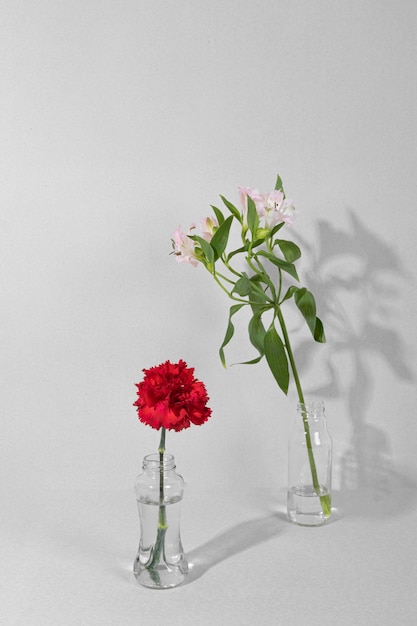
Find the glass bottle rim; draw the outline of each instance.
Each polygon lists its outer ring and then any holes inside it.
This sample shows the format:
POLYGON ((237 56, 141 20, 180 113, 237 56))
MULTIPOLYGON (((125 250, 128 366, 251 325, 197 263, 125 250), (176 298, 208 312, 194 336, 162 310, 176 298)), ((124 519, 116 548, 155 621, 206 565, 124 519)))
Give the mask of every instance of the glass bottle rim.
MULTIPOLYGON (((150 469, 154 471, 159 471, 160 467, 160 457, 159 453, 153 453, 145 456, 143 460, 143 469, 150 469)), ((164 471, 176 468, 175 459, 173 455, 168 453, 164 453, 163 458, 163 465, 164 471)))

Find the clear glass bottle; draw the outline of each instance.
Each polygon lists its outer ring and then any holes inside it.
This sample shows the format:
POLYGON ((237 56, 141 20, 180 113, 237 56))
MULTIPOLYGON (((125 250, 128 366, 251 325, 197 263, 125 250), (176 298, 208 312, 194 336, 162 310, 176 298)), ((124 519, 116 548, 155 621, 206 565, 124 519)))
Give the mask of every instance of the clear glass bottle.
POLYGON ((162 465, 159 454, 152 454, 145 457, 143 461, 143 473, 138 476, 135 483, 135 489, 140 521, 140 540, 138 552, 134 564, 134 574, 139 583, 147 587, 156 588, 165 588, 174 587, 182 583, 188 572, 188 566, 180 538, 180 512, 185 480, 175 470, 175 460, 172 454, 164 454, 162 465))
POLYGON ((298 413, 295 417, 295 422, 289 439, 288 460, 288 483, 287 506, 288 516, 291 522, 301 525, 310 526, 319 526, 326 522, 331 516, 331 483, 332 461, 332 441, 327 428, 324 403, 319 401, 298 404, 298 413))

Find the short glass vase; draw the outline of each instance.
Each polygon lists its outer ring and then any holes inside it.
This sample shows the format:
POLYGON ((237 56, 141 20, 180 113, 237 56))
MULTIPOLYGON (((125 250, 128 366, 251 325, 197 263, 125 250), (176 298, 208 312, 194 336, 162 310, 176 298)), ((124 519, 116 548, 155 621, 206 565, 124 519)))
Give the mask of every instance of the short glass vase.
POLYGON ((331 488, 332 466, 332 440, 327 428, 324 404, 321 400, 298 404, 298 410, 289 439, 288 456, 288 477, 287 510, 289 520, 296 524, 306 526, 319 526, 327 522, 331 516, 331 488))
POLYGON ((160 589, 175 587, 181 584, 187 576, 188 566, 181 541, 180 532, 180 513, 184 487, 184 479, 176 472, 175 460, 172 454, 152 454, 145 457, 143 461, 143 473, 138 476, 135 483, 135 487, 140 523, 140 542, 133 569, 135 577, 140 584, 146 587, 160 589))

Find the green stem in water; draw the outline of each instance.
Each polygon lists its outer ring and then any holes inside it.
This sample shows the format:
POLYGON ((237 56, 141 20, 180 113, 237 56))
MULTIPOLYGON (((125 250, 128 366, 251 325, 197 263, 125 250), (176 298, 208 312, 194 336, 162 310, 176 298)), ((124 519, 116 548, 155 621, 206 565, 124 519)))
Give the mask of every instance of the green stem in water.
MULTIPOLYGON (((318 478, 312 445, 310 431, 307 414, 303 407, 302 415, 308 455, 314 489, 319 496, 324 515, 329 516, 331 513, 331 498, 330 494, 321 494, 320 484, 318 478)), ((304 407, 305 403, 304 397, 291 346, 285 322, 280 307, 276 306, 276 312, 282 331, 285 345, 293 374, 299 400, 300 404, 304 407)))
POLYGON ((167 529, 166 512, 166 506, 164 503, 164 460, 166 428, 161 428, 161 437, 158 451, 159 455, 159 512, 158 519, 157 536, 152 556, 146 567, 155 583, 160 584, 160 578, 156 567, 160 561, 161 557, 165 558, 165 537, 167 529))

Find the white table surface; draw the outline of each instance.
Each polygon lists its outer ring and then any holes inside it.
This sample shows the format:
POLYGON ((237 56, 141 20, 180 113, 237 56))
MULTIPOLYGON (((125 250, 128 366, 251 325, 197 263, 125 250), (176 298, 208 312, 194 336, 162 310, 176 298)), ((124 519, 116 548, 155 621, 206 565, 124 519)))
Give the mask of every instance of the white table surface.
POLYGON ((139 537, 137 511, 133 492, 53 491, 43 490, 10 494, 3 499, 1 526, 2 547, 0 575, 1 583, 0 624, 4 626, 83 626, 170 624, 174 626, 271 624, 293 626, 311 625, 390 626, 417 623, 417 491, 411 486, 380 496, 351 493, 344 503, 339 502, 332 522, 321 528, 303 528, 288 523, 285 516, 285 495, 282 491, 260 490, 245 494, 226 494, 209 487, 205 493, 197 493, 189 486, 183 503, 182 522, 182 539, 191 566, 187 583, 176 589, 157 591, 139 587, 131 572, 139 537))

